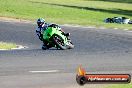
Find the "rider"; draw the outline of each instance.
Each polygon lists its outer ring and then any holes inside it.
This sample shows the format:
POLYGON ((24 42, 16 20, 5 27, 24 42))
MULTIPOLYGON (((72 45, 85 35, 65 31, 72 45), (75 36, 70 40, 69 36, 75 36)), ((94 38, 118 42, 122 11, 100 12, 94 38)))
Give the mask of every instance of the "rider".
MULTIPOLYGON (((54 26, 52 27, 57 26, 59 25, 54 24, 50 24, 46 23, 44 19, 43 18, 39 18, 37 21, 37 24, 38 26, 36 30, 36 33, 41 41, 43 41, 42 49, 48 49, 47 44, 43 39, 43 34, 42 33, 44 29, 45 31, 48 27, 49 26, 54 26)), ((70 33, 66 33, 62 30, 59 31, 63 31, 62 32, 65 36, 69 37, 70 33)))

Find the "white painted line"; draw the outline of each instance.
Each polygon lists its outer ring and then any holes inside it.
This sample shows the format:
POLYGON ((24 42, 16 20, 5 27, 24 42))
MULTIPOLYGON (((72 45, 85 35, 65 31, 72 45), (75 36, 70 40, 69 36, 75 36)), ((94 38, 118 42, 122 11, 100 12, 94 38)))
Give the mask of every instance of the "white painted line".
POLYGON ((18 49, 29 48, 27 46, 17 45, 17 48, 10 48, 13 49, 18 49))
POLYGON ((114 28, 116 30, 119 28, 114 28))
POLYGON ((52 73, 59 72, 59 70, 48 70, 46 71, 30 71, 28 72, 35 73, 52 73))
POLYGON ((0 49, 0 51, 3 51, 8 49, 0 49))
POLYGON ((93 28, 97 28, 93 26, 86 26, 78 25, 74 25, 70 24, 72 25, 68 24, 64 24, 60 26, 71 27, 75 27, 79 28, 77 27, 82 28, 88 28, 92 29, 93 28))
POLYGON ((132 31, 126 31, 128 32, 132 32, 132 31))
POLYGON ((7 50, 15 50, 20 49, 29 48, 27 46, 17 45, 17 48, 5 49, 0 49, 0 50, 4 50, 2 51, 7 50))
POLYGON ((107 29, 105 27, 101 27, 98 29, 107 29))
POLYGON ((130 29, 125 29, 123 30, 128 31, 130 29))

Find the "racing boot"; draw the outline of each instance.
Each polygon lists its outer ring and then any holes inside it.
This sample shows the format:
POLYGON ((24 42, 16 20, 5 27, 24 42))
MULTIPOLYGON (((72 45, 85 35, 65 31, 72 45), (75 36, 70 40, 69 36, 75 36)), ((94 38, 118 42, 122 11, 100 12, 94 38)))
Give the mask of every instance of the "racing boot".
POLYGON ((42 50, 44 50, 48 49, 48 48, 44 43, 42 46, 42 50))
POLYGON ((65 33, 65 36, 69 37, 70 35, 70 33, 65 33))

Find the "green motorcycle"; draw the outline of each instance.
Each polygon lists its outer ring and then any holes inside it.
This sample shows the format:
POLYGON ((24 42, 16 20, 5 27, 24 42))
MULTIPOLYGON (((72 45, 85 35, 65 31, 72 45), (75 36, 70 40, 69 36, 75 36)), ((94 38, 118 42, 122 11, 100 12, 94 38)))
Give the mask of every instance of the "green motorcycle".
POLYGON ((47 29, 43 31, 43 40, 47 43, 47 47, 51 48, 52 47, 56 47, 54 48, 65 50, 66 49, 70 49, 74 48, 74 46, 69 38, 66 37, 68 36, 65 36, 61 30, 61 29, 58 25, 52 26, 54 25, 49 25, 47 29))

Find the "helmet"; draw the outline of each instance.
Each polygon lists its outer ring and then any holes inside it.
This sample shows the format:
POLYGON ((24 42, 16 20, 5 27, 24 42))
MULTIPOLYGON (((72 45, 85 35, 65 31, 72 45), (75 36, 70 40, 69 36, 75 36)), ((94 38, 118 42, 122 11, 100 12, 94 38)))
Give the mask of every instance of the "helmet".
POLYGON ((43 24, 45 24, 45 20, 43 18, 39 18, 37 21, 38 27, 42 27, 43 24))

